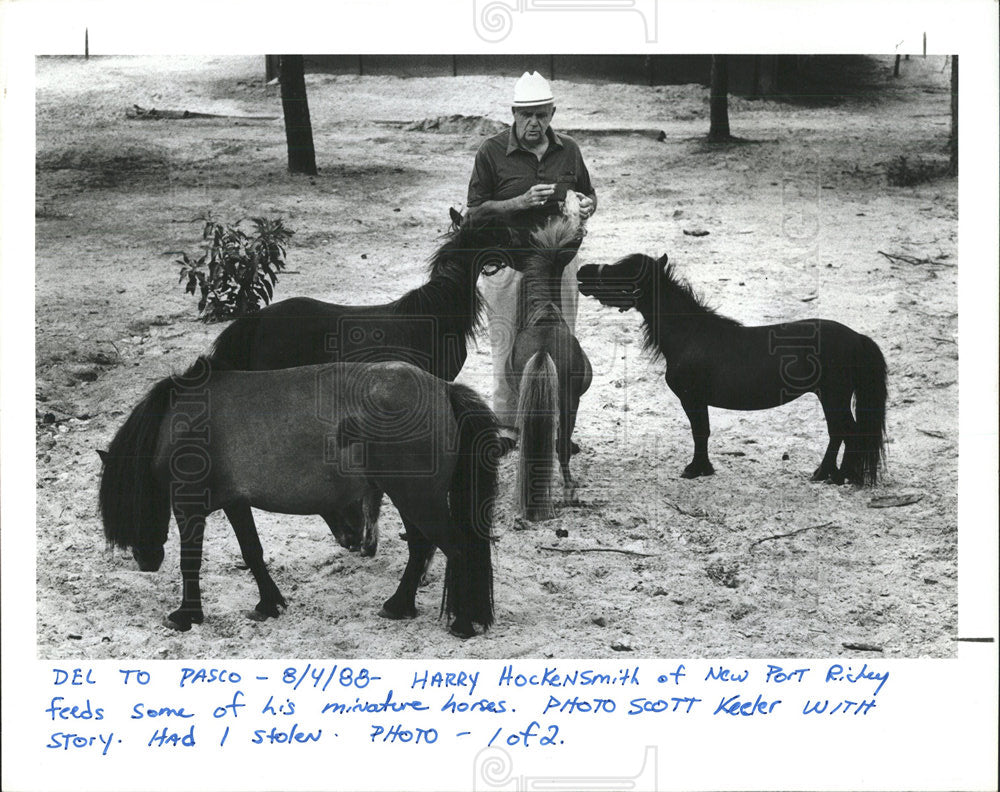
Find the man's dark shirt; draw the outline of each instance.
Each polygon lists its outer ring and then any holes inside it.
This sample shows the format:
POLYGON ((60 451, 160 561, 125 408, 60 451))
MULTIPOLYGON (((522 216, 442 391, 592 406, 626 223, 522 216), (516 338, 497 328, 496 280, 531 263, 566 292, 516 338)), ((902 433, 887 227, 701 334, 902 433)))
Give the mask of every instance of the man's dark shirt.
POLYGON ((563 201, 569 188, 588 196, 594 194, 589 174, 577 144, 572 138, 554 132, 550 127, 545 131, 550 144, 540 161, 533 153, 519 146, 512 127, 487 139, 477 153, 468 191, 467 206, 472 209, 487 201, 506 200, 520 196, 537 184, 556 184, 555 194, 542 206, 514 213, 517 223, 529 227, 536 226, 552 215, 559 213, 558 201, 563 201))

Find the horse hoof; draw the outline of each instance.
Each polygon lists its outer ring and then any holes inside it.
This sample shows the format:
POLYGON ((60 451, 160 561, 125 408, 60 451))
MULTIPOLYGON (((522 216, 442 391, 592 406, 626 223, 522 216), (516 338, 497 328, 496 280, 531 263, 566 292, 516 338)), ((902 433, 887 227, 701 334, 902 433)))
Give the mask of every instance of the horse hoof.
POLYGON ((266 604, 262 602, 258 603, 253 610, 246 612, 247 617, 252 620, 260 622, 264 621, 269 618, 278 618, 283 610, 287 610, 287 604, 283 597, 279 595, 274 604, 266 604))
POLYGON ((830 478, 830 473, 821 469, 817 469, 812 475, 810 479, 811 482, 819 482, 828 481, 830 478))
POLYGON ((203 620, 203 615, 187 613, 180 611, 176 611, 169 614, 163 622, 165 626, 176 631, 183 632, 188 632, 191 628, 192 624, 201 624, 203 620))
POLYGON ((570 455, 576 455, 580 453, 580 446, 574 441, 570 441, 570 455))
POLYGON ((361 557, 375 557, 377 549, 377 544, 374 544, 370 546, 362 546, 360 551, 361 557))
POLYGON ((464 640, 475 636, 476 634, 474 629, 471 623, 464 623, 454 622, 449 628, 449 632, 453 635, 464 640))
POLYGON ((692 464, 691 464, 686 467, 681 475, 681 478, 691 479, 703 476, 709 476, 715 473, 714 468, 710 465, 704 466, 692 464))
POLYGON ((412 612, 397 613, 390 610, 383 606, 378 613, 379 617, 391 620, 410 620, 416 618, 416 612, 415 608, 412 612))

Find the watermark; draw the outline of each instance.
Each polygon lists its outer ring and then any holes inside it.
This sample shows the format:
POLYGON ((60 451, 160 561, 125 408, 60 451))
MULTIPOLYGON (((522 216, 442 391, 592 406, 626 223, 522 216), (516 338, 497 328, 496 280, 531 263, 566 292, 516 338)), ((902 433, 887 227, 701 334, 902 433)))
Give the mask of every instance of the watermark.
POLYGON ((324 463, 332 466, 338 475, 349 477, 366 477, 374 467, 395 477, 418 477, 433 478, 439 471, 442 460, 452 442, 449 426, 456 419, 446 393, 448 385, 415 366, 407 364, 397 358, 356 365, 338 363, 321 367, 316 374, 315 416, 322 423, 333 428, 324 438, 324 463))
POLYGON ((514 763, 510 754, 502 748, 487 748, 480 751, 474 759, 472 789, 476 792, 484 792, 488 790, 506 790, 510 792, 582 792, 589 790, 611 792, 617 790, 635 792, 654 792, 658 791, 658 747, 646 745, 639 770, 633 774, 613 775, 532 775, 516 774, 514 763))
MULTIPOLYGON (((211 475, 212 466, 209 448, 211 437, 210 419, 211 415, 210 389, 211 365, 207 358, 199 357, 195 365, 182 375, 171 376, 169 435, 170 456, 169 467, 171 480, 170 497, 181 538, 180 553, 181 570, 200 567, 202 553, 201 540, 205 518, 211 508, 211 492, 207 484, 211 475)), ((184 575, 183 601, 200 601, 200 592, 198 580, 184 575)))
POLYGON ((473 0, 474 28, 477 36, 490 43, 498 43, 507 38, 513 27, 515 14, 539 11, 570 13, 585 12, 626 12, 638 14, 642 20, 645 42, 654 44, 658 39, 657 17, 658 13, 658 0, 473 0))

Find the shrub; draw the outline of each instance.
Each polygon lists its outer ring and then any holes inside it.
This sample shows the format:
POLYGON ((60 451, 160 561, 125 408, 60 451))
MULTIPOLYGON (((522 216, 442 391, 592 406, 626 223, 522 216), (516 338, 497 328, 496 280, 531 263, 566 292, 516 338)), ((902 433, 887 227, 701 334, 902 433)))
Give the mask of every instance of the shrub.
POLYGON ((194 261, 186 253, 176 262, 181 265, 180 282, 186 281, 185 292, 191 294, 200 293, 198 309, 204 321, 211 322, 252 314, 271 301, 279 273, 285 266, 286 244, 293 231, 285 228, 281 219, 273 220, 259 218, 250 218, 255 230, 249 235, 238 227, 242 220, 231 226, 218 223, 206 218, 203 236, 206 252, 194 261))
POLYGON ((909 162, 905 156, 897 156, 888 163, 886 172, 888 183, 892 186, 912 186, 929 182, 947 175, 948 162, 925 161, 919 158, 909 162))

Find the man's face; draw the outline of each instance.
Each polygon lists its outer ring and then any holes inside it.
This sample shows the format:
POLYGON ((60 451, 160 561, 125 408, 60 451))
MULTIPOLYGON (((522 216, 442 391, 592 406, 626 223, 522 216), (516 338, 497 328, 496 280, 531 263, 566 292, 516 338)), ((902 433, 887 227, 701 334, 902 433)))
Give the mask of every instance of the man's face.
POLYGON ((542 106, 529 108, 517 108, 513 110, 515 133, 520 141, 525 145, 532 146, 541 143, 550 124, 554 113, 554 105, 550 104, 542 106))

